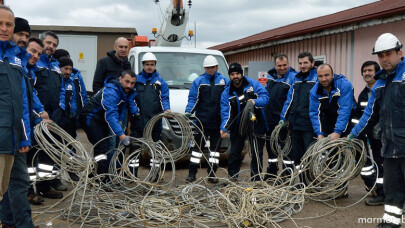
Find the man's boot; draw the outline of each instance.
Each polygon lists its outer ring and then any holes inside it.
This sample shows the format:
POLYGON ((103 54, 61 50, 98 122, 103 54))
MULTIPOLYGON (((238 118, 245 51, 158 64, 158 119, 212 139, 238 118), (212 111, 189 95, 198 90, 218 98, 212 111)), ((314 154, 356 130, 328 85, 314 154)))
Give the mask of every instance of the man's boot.
POLYGON ((186 177, 186 182, 190 183, 195 181, 196 179, 196 175, 198 167, 198 164, 192 163, 190 163, 189 166, 189 173, 187 179, 186 177))

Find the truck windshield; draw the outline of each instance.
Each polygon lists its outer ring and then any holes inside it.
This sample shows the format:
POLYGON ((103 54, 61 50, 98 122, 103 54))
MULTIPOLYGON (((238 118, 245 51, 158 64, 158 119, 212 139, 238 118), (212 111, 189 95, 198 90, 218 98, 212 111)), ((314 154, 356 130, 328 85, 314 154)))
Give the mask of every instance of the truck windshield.
MULTIPOLYGON (((154 53, 158 60, 157 66, 157 70, 160 76, 168 83, 169 87, 181 89, 185 87, 188 88, 194 80, 199 76, 205 72, 203 66, 204 58, 208 55, 204 54, 188 53, 184 53, 178 52, 174 53, 154 52, 154 53)), ((219 72, 227 77, 227 67, 225 61, 222 56, 214 56, 217 60, 219 65, 218 72, 219 72)), ((142 69, 142 64, 139 60, 139 68, 137 69, 142 69)), ((139 59, 142 59, 144 53, 140 53, 139 59)))

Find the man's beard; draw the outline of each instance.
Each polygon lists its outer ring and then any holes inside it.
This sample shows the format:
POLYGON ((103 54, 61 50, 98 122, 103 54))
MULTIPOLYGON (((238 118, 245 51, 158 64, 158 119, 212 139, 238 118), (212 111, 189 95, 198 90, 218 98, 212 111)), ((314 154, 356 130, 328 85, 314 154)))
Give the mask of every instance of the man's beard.
POLYGON ((232 80, 233 85, 237 86, 238 85, 241 83, 241 79, 236 79, 238 78, 232 80))
POLYGON ((18 41, 17 44, 17 46, 24 47, 26 47, 27 43, 23 41, 18 41))

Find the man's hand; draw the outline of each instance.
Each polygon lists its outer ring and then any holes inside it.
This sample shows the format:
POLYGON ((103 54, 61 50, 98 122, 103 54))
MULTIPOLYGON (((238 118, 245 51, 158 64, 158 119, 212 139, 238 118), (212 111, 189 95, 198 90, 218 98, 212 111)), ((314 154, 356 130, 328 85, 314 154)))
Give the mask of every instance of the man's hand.
POLYGON ((130 145, 130 137, 125 135, 124 133, 123 135, 119 136, 119 138, 124 146, 126 147, 130 145))
POLYGON ((340 134, 335 132, 334 132, 329 135, 328 136, 330 139, 332 141, 336 139, 340 138, 340 134))
POLYGON ((38 115, 44 120, 49 120, 49 116, 47 112, 45 111, 44 111, 40 114, 38 115))
POLYGON ((29 146, 26 146, 19 148, 19 153, 25 153, 29 151, 29 146))
POLYGON ((224 131, 221 130, 220 132, 221 136, 221 138, 226 138, 228 135, 228 133, 224 131))
POLYGON ((351 141, 354 137, 354 135, 353 134, 349 134, 347 137, 347 141, 351 141))
MULTIPOLYGON (((164 111, 164 113, 167 113, 165 114, 170 113, 171 113, 171 110, 167 109, 169 110, 164 111)), ((166 118, 173 118, 169 115, 165 115, 166 118)))
POLYGON ((252 99, 247 100, 250 101, 254 104, 252 105, 255 105, 255 101, 252 99))
POLYGON ((49 124, 53 122, 52 120, 48 119, 42 119, 43 122, 46 123, 46 126, 49 131, 49 124))
POLYGON ((286 125, 284 120, 280 120, 279 123, 280 126, 281 124, 284 128, 286 125))
POLYGON ((324 138, 324 135, 318 135, 317 139, 319 140, 324 138))

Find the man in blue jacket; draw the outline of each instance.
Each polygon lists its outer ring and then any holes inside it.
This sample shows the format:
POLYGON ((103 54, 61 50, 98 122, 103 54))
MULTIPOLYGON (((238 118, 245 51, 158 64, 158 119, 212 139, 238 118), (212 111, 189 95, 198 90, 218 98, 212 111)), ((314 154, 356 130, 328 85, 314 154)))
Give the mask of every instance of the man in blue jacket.
MULTIPOLYGON (((33 155, 34 151, 31 150, 27 153, 18 153, 15 157, 10 177, 9 187, 1 202, 1 207, 0 218, 3 227, 34 227, 31 216, 31 209, 27 197, 30 187, 30 178, 27 167, 27 156, 33 155)), ((30 79, 30 73, 28 69, 29 65, 35 65, 42 51, 42 47, 40 46, 35 48, 28 38, 32 34, 27 20, 16 17, 15 24, 14 33, 11 40, 20 47, 22 56, 29 58, 26 66, 23 66, 24 78, 26 86, 27 98, 28 102, 31 131, 36 124, 42 120, 39 115, 39 113, 43 114, 44 110, 36 95, 36 92, 30 79), (25 48, 28 43, 27 50, 25 53, 25 48)), ((38 201, 44 201, 41 196, 37 195, 38 201)), ((31 174, 35 177, 35 171, 31 174)), ((42 42, 38 41, 41 46, 42 42)), ((31 137, 33 140, 33 136, 31 133, 31 137)))
MULTIPOLYGON (((372 192, 371 197, 365 200, 365 204, 369 206, 376 206, 384 204, 383 177, 383 158, 381 155, 382 142, 381 144, 381 126, 377 123, 374 127, 370 128, 368 132, 363 131, 363 134, 357 138, 362 139, 366 148, 368 154, 366 163, 362 169, 360 174, 366 186, 366 192, 373 191, 372 192), (376 187, 372 191, 374 184, 376 187)), ((357 124, 363 114, 364 110, 368 103, 368 100, 371 95, 371 90, 374 86, 376 82, 375 75, 380 69, 380 67, 376 61, 367 61, 362 64, 361 71, 362 77, 367 84, 358 96, 357 107, 352 119, 352 123, 357 124)))
POLYGON ((20 58, 26 55, 21 54, 23 50, 11 41, 15 24, 15 20, 13 12, 6 6, 0 5, 0 23, 2 26, 2 34, 0 37, 0 70, 3 74, 0 78, 0 89, 1 95, 0 108, 0 168, 0 202, 4 194, 7 190, 15 154, 27 152, 31 145, 30 134, 29 111, 25 80, 23 74, 23 64, 28 60, 20 58))
MULTIPOLYGON (((36 78, 34 82, 34 88, 36 89, 38 97, 44 107, 45 111, 49 114, 49 118, 60 126, 63 120, 62 115, 62 111, 60 107, 60 98, 62 75, 59 66, 59 62, 52 56, 56 49, 59 43, 59 38, 53 31, 47 31, 40 34, 40 39, 44 46, 43 53, 37 63, 37 71, 35 71, 36 78)), ((47 198, 62 198, 63 194, 59 191, 67 191, 67 186, 62 183, 60 179, 52 179, 54 180, 38 181, 36 187, 38 192, 43 196, 47 198)), ((40 177, 54 177, 57 170, 54 166, 54 161, 43 151, 38 152, 38 167, 37 172, 40 177)))
POLYGON ((129 136, 125 135, 124 130, 120 123, 126 118, 125 114, 138 115, 138 109, 135 103, 136 92, 134 88, 136 80, 137 79, 135 73, 130 70, 122 71, 122 76, 119 77, 119 80, 110 80, 105 87, 100 90, 93 96, 89 100, 85 105, 80 115, 81 124, 89 140, 93 145, 97 144, 94 149, 94 157, 98 164, 97 174, 108 173, 109 164, 111 156, 107 157, 107 153, 111 151, 115 146, 115 142, 112 146, 111 140, 105 138, 111 135, 111 132, 119 138, 125 146, 129 146, 130 142, 129 136))
POLYGON ((377 54, 380 64, 383 69, 378 72, 375 77, 377 81, 371 90, 371 94, 363 114, 358 123, 354 127, 348 137, 348 140, 359 135, 379 122, 382 132, 381 136, 382 146, 381 153, 384 158, 383 164, 384 168, 384 180, 383 184, 385 197, 384 204, 384 211, 383 222, 377 227, 400 227, 405 197, 405 98, 405 62, 402 50, 402 45, 396 36, 390 33, 383 33, 377 40, 373 50, 373 54, 377 54))
POLYGON ((287 97, 288 92, 294 80, 294 78, 297 73, 293 68, 289 66, 288 58, 286 54, 279 54, 274 57, 275 68, 274 67, 268 71, 269 76, 267 82, 266 89, 269 93, 269 104, 264 108, 266 115, 267 122, 269 130, 266 133, 267 138, 266 143, 266 147, 268 155, 268 164, 267 173, 275 175, 277 174, 278 166, 278 159, 276 155, 271 151, 270 143, 269 139, 273 131, 277 125, 280 119, 280 114, 287 97))
POLYGON ((353 88, 351 83, 342 75, 334 74, 332 67, 328 64, 321 64, 317 69, 318 82, 315 85, 310 92, 310 100, 309 113, 311 120, 313 129, 319 140, 325 137, 330 137, 331 142, 332 141, 348 134, 349 126, 352 113, 356 107, 353 95, 353 88))
POLYGON ((291 131, 290 135, 292 144, 292 149, 288 157, 291 161, 285 160, 283 161, 283 165, 292 169, 297 168, 299 170, 300 160, 309 146, 314 140, 315 135, 313 130, 311 121, 309 115, 309 95, 310 91, 317 81, 316 67, 314 69, 314 59, 311 53, 307 52, 303 52, 298 55, 298 60, 300 71, 295 76, 293 84, 290 88, 287 97, 287 99, 280 115, 280 124, 288 126, 291 131))
MULTIPOLYGON (((81 111, 81 110, 87 102, 88 100, 87 89, 86 89, 82 74, 81 73, 78 69, 73 66, 72 67, 71 78, 75 87, 76 91, 80 91, 76 94, 77 111, 77 115, 78 117, 81 111)), ((67 50, 63 49, 57 49, 54 54, 53 57, 57 59, 59 61, 60 58, 65 57, 70 58, 70 54, 67 50)), ((60 101, 63 102, 63 99, 60 101)))
POLYGON ((75 139, 77 135, 76 131, 77 129, 77 125, 76 123, 79 117, 79 115, 86 102, 88 101, 86 89, 83 79, 77 74, 73 74, 73 61, 68 57, 62 57, 58 59, 60 65, 61 71, 64 77, 62 81, 62 88, 60 98, 60 106, 64 112, 64 121, 61 127, 67 132, 75 139))
MULTIPOLYGON (((34 85, 36 78, 35 72, 39 70, 36 64, 39 60, 43 50, 43 45, 42 41, 36 38, 29 38, 27 46, 27 51, 31 56, 29 60, 25 69, 27 77, 28 82, 27 83, 32 89, 32 97, 33 119, 31 119, 32 127, 36 125, 37 116, 39 116, 44 120, 50 121, 48 114, 45 110, 37 95, 37 91, 35 90, 34 85)), ((37 177, 36 168, 37 164, 34 160, 34 156, 37 151, 36 149, 32 149, 27 155, 27 163, 29 176, 31 181, 35 181, 37 177)), ((35 192, 32 184, 29 189, 28 196, 29 203, 36 205, 40 204, 44 201, 43 197, 39 194, 35 192)), ((36 143, 33 136, 32 137, 35 146, 36 143)))
POLYGON ((252 156, 251 165, 251 176, 253 181, 261 180, 260 175, 262 168, 263 147, 257 147, 256 139, 256 135, 264 135, 267 129, 266 119, 262 108, 268 104, 269 100, 269 95, 265 88, 257 81, 244 76, 242 68, 239 63, 232 63, 229 68, 228 73, 229 74, 231 83, 223 92, 221 96, 221 128, 220 132, 223 139, 230 133, 231 146, 228 161, 228 172, 229 178, 233 181, 237 180, 239 174, 241 162, 241 154, 245 143, 246 135, 240 135, 240 125, 245 124, 249 125, 251 123, 242 123, 241 118, 242 113, 250 101, 253 107, 256 120, 253 118, 246 121, 254 121, 253 131, 248 130, 248 135, 250 143, 252 156))
MULTIPOLYGON (((131 121, 131 136, 138 138, 143 137, 143 132, 147 122, 154 116, 164 112, 170 112, 169 91, 167 82, 162 78, 156 70, 157 58, 153 53, 148 52, 143 55, 142 62, 143 70, 137 75, 137 79, 135 87, 138 95, 136 97, 136 103, 140 111, 140 115, 133 117, 131 121)), ((160 139, 162 125, 161 121, 158 121, 153 128, 152 133, 152 138, 155 142, 160 139)), ((160 161, 155 161, 151 159, 150 166, 156 167, 160 167, 160 161)), ((139 158, 133 163, 135 167, 139 167, 139 158)), ((135 168, 135 176, 137 175, 137 168, 135 168)))
POLYGON ((229 83, 229 79, 218 72, 218 63, 215 57, 209 54, 204 60, 203 64, 205 72, 204 74, 194 80, 189 91, 188 103, 185 111, 187 118, 194 112, 199 121, 196 122, 198 129, 200 129, 204 132, 198 132, 195 138, 196 145, 193 148, 190 158, 189 169, 189 173, 186 179, 187 182, 192 182, 196 180, 196 175, 199 164, 203 154, 203 147, 205 142, 202 138, 202 133, 203 133, 205 139, 210 139, 210 151, 208 173, 210 178, 207 180, 213 183, 217 183, 218 181, 215 177, 215 173, 218 168, 220 155, 218 149, 221 147, 218 144, 220 140, 220 126, 221 122, 220 109, 220 103, 221 95, 225 88, 229 83))

